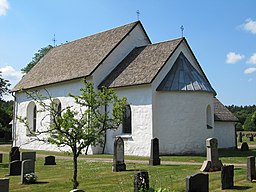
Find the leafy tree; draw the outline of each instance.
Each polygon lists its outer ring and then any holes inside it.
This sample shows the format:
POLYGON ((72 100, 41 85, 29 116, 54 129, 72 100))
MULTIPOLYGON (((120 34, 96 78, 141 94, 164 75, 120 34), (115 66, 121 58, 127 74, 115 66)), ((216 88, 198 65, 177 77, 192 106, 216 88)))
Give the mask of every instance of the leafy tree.
POLYGON ((27 73, 38 63, 40 59, 48 53, 53 47, 52 45, 47 45, 49 46, 44 47, 39 50, 38 51, 38 52, 34 54, 34 57, 33 57, 31 62, 27 64, 28 65, 20 70, 24 73, 27 73))
POLYGON ((256 111, 255 111, 252 116, 252 120, 256 126, 256 111))
POLYGON ((251 116, 247 117, 247 118, 243 126, 244 130, 249 131, 256 131, 256 126, 252 119, 252 116, 251 116))
POLYGON ((10 84, 9 81, 2 78, 2 74, 1 73, 3 72, 0 71, 0 101, 2 99, 3 95, 9 92, 9 88, 10 84))
POLYGON ((94 146, 100 144, 104 141, 104 135, 108 129, 116 129, 121 123, 126 104, 126 98, 118 98, 113 89, 108 89, 104 87, 96 92, 92 83, 85 81, 85 86, 81 90, 82 94, 78 96, 70 95, 75 101, 76 107, 69 106, 59 111, 55 101, 48 93, 48 96, 44 96, 37 92, 27 92, 28 96, 39 104, 41 108, 39 112, 43 112, 51 116, 51 121, 44 131, 33 133, 26 118, 19 117, 19 120, 24 123, 26 127, 38 140, 55 144, 60 147, 68 146, 70 149, 73 156, 73 162, 74 166, 73 173, 73 188, 76 189, 79 184, 77 180, 77 159, 82 152, 83 151, 87 151, 90 144, 94 146), (48 136, 44 136, 46 132, 48 136), (44 102, 48 100, 51 102, 44 102))
POLYGON ((237 123, 236 124, 236 131, 243 131, 243 125, 239 122, 237 123))

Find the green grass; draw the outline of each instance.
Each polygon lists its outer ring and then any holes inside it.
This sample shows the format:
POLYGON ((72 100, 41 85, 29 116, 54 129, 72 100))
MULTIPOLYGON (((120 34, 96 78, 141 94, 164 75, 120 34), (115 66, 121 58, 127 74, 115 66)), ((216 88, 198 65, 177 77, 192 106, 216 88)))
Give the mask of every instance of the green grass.
MULTIPOLYGON (((172 191, 185 191, 185 177, 199 172, 200 166, 196 165, 171 165, 149 166, 145 164, 141 164, 127 163, 127 171, 116 173, 111 172, 112 167, 111 163, 97 162, 90 162, 82 160, 79 160, 78 177, 80 184, 79 188, 87 191, 88 192, 99 192, 103 191, 110 192, 116 191, 121 192, 128 192, 133 191, 133 176, 136 171, 141 170, 146 170, 149 172, 150 182, 150 187, 155 189, 160 188, 166 188, 172 191)), ((61 160, 57 159, 57 166, 44 166, 44 159, 39 157, 38 156, 36 163, 36 174, 39 180, 37 184, 27 185, 20 185, 20 176, 10 176, 10 192, 23 192, 27 191, 34 192, 43 192, 47 191, 64 192, 72 189, 72 183, 73 165, 71 160, 61 160)), ((256 149, 252 149, 247 152, 242 152, 238 150, 219 150, 220 158, 224 164, 227 163, 231 163, 246 164, 247 158, 249 156, 256 156, 256 149)), ((235 177, 234 177, 236 189, 227 191, 247 191, 249 192, 256 191, 256 184, 246 181, 246 166, 235 167, 235 177)), ((161 156, 161 161, 192 162, 202 163, 206 159, 205 155, 199 155, 197 156, 161 156)), ((220 183, 221 177, 220 172, 209 173, 210 183, 210 191, 225 191, 220 189, 221 185, 220 183)), ((0 165, 0 178, 5 176, 8 172, 8 155, 4 153, 4 163, 0 165)), ((55 152, 37 151, 37 154, 53 155, 60 156, 69 156, 62 152, 55 152)), ((81 157, 96 158, 112 158, 112 155, 81 155, 81 157)), ((134 160, 144 160, 148 161, 148 157, 144 157, 126 156, 125 159, 134 160)), ((10 152, 10 146, 0 145, 0 151, 6 152, 10 152)), ((250 145, 255 145, 256 142, 251 142, 250 145)), ((29 150, 20 150, 24 152, 29 150)))

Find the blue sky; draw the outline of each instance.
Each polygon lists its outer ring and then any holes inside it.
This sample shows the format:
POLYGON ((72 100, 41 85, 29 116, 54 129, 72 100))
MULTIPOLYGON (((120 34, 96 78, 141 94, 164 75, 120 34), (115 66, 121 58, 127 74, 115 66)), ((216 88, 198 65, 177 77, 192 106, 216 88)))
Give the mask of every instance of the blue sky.
POLYGON ((127 1, 113 0, 95 0, 91 1, 83 0, 26 0, 22 1, 18 0, 0 0, 0 69, 4 78, 10 80, 13 86, 22 76, 20 69, 30 62, 34 54, 41 48, 53 43, 52 39, 55 33, 58 45, 99 32, 135 21, 137 20, 136 10, 140 10, 140 19, 152 42, 154 43, 176 38, 181 37, 181 33, 180 26, 184 25, 184 34, 196 57, 217 93, 217 97, 226 105, 252 105, 256 103, 256 0, 156 0, 131 0, 127 1))

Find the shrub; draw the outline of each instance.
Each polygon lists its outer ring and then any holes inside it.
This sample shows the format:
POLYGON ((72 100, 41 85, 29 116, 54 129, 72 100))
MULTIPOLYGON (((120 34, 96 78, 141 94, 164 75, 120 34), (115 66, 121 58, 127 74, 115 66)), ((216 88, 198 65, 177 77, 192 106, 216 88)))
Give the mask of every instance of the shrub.
POLYGON ((26 184, 32 184, 36 182, 37 180, 37 175, 36 177, 35 173, 29 173, 24 175, 24 180, 26 184))

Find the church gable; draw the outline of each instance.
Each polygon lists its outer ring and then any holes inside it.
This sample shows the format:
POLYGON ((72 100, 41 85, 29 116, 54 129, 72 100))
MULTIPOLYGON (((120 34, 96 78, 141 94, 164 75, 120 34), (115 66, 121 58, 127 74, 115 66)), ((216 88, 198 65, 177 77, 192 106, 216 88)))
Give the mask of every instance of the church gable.
POLYGON ((199 73, 188 60, 182 52, 181 52, 176 60, 173 65, 171 69, 160 84, 157 89, 157 91, 202 91, 211 92, 215 94, 216 94, 214 90, 211 86, 206 77, 199 73))

